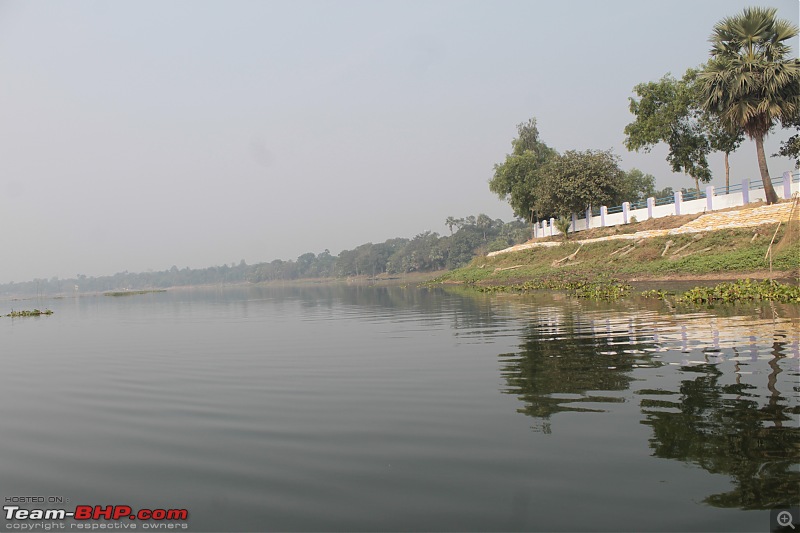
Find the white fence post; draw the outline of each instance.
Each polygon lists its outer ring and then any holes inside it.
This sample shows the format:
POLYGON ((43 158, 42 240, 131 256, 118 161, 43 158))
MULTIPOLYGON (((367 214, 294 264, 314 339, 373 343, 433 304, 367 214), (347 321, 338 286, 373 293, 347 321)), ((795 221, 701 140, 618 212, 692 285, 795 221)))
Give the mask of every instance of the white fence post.
POLYGON ((674 193, 674 197, 675 203, 674 201, 675 209, 675 215, 680 215, 681 213, 682 191, 675 191, 674 193))
POLYGON ((652 219, 653 217, 653 211, 655 204, 655 198, 653 197, 649 197, 648 196, 647 201, 648 219, 652 219))
POLYGON ((783 173, 783 195, 784 199, 791 199, 791 188, 792 174, 789 170, 783 173))
POLYGON ((577 230, 577 218, 575 213, 572 213, 571 218, 571 229, 574 234, 577 230))
POLYGON ((707 212, 708 211, 709 212, 713 211, 713 205, 714 187, 710 185, 706 187, 707 212))
POLYGON ((586 230, 590 229, 591 225, 591 220, 592 216, 591 215, 591 206, 589 206, 586 210, 585 216, 586 226, 586 230))
POLYGON ((750 192, 749 194, 750 186, 750 179, 746 178, 742 180, 742 191, 743 205, 750 204, 750 192))
POLYGON ((550 229, 550 235, 553 236, 554 234, 553 230, 555 219, 551 217, 549 221, 550 229))
POLYGON ((603 205, 600 208, 601 223, 601 227, 606 227, 607 206, 603 205))
POLYGON ((629 217, 630 203, 628 202, 623 202, 622 206, 623 210, 623 224, 628 224, 629 222, 629 217))

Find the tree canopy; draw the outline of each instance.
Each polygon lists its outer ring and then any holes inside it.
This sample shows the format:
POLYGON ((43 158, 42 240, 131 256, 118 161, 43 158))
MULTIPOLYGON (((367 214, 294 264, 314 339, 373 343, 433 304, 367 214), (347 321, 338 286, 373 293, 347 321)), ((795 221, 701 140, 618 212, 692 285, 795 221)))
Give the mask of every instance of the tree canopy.
POLYGON ((657 192, 655 188, 655 177, 650 174, 646 174, 638 169, 634 168, 629 171, 624 173, 620 186, 620 197, 622 201, 639 202, 646 200, 646 198, 655 196, 657 192))
POLYGON ((702 83, 702 104, 705 109, 719 116, 722 124, 730 131, 741 129, 755 142, 759 167, 768 203, 777 202, 777 196, 771 183, 763 145, 765 137, 776 123, 789 123, 800 114, 800 60, 790 58, 791 49, 787 41, 798 34, 798 27, 788 21, 776 18, 777 9, 772 8, 753 7, 744 9, 741 14, 725 18, 716 24, 710 39, 712 44, 711 58, 699 76, 702 83))
POLYGON ((620 202, 625 173, 618 166, 619 157, 608 151, 593 150, 579 151, 570 150, 554 158, 543 168, 542 177, 537 185, 535 210, 546 218, 564 216, 574 213, 582 213, 591 206, 612 205, 620 202))
POLYGON ((711 150, 710 144, 704 133, 700 118, 700 112, 696 103, 691 86, 687 79, 677 80, 668 74, 658 81, 639 84, 634 87, 634 91, 640 98, 629 98, 629 110, 637 119, 625 127, 625 145, 628 150, 649 152, 653 146, 663 142, 670 148, 667 157, 673 171, 686 173, 698 182, 709 182, 711 178, 707 157, 711 150))
POLYGON ((784 122, 783 126, 789 128, 794 126, 796 133, 790 137, 785 141, 781 143, 780 148, 777 155, 793 158, 795 159, 796 168, 800 168, 800 116, 796 116, 784 122))
POLYGON ((531 118, 527 122, 518 124, 517 128, 519 136, 512 141, 512 154, 507 154, 504 162, 494 166, 494 176, 489 182, 490 191, 496 194, 502 199, 507 200, 511 206, 516 217, 531 220, 533 208, 535 209, 536 199, 535 195, 536 187, 541 178, 541 170, 550 160, 556 156, 557 152, 541 141, 535 118, 531 118))

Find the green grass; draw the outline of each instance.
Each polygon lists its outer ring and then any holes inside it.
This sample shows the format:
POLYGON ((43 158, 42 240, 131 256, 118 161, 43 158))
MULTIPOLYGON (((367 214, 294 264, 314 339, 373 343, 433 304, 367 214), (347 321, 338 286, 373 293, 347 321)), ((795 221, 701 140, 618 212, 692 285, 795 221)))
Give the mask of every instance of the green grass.
POLYGON ((109 296, 116 297, 138 295, 152 293, 166 292, 166 289, 154 289, 152 290, 146 290, 124 291, 120 291, 106 292, 102 294, 105 296, 109 296))
MULTIPOLYGON (((724 230, 699 234, 687 234, 644 239, 632 249, 625 253, 632 244, 631 240, 616 240, 585 244, 573 260, 554 265, 554 261, 562 259, 579 249, 576 240, 550 248, 541 247, 492 257, 477 258, 468 266, 447 273, 433 281, 438 283, 497 284, 520 283, 534 279, 546 278, 566 272, 591 279, 600 272, 607 276, 629 279, 636 277, 662 277, 729 273, 732 278, 745 276, 749 273, 768 270, 770 265, 765 257, 771 236, 765 236, 766 228, 756 230, 761 234, 753 241, 753 229, 724 230), (668 240, 674 241, 666 254, 661 255, 668 240)), ((800 241, 773 252, 772 270, 780 277, 795 275, 800 267, 800 241)), ((780 241, 784 232, 783 226, 777 234, 776 243, 780 241)))

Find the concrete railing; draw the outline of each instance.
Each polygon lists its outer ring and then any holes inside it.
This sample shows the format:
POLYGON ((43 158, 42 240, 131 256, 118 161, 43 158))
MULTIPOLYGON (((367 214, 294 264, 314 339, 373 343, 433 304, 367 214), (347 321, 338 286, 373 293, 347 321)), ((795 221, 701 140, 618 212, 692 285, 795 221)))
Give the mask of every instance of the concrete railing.
MULTIPOLYGON (((598 215, 592 216, 589 209, 581 219, 573 213, 570 232, 577 232, 592 228, 617 226, 630 223, 633 218, 639 221, 669 216, 701 213, 741 206, 766 199, 763 184, 760 180, 751 182, 748 178, 738 184, 717 190, 710 185, 699 195, 695 192, 685 198, 681 191, 674 192, 674 197, 664 204, 662 199, 648 198, 643 206, 632 206, 628 201, 619 206, 611 207, 601 206, 598 215)), ((771 181, 779 198, 787 199, 800 190, 800 174, 787 171, 781 176, 771 181)), ((555 226, 555 219, 551 219, 534 223, 534 237, 539 238, 562 234, 555 226)))

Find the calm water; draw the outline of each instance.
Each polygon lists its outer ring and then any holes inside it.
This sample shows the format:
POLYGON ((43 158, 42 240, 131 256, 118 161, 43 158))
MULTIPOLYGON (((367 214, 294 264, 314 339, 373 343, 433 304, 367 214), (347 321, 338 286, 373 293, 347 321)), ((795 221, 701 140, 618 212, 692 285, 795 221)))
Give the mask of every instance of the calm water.
POLYGON ((768 531, 770 508, 800 504, 800 412, 798 307, 755 307, 675 311, 661 302, 589 303, 557 295, 486 296, 409 288, 329 287, 191 290, 115 298, 100 296, 26 302, 0 302, 0 312, 43 305, 56 311, 51 317, 0 320, 0 498, 24 495, 62 496, 75 504, 190 509, 190 531, 343 530, 510 531, 768 531))

